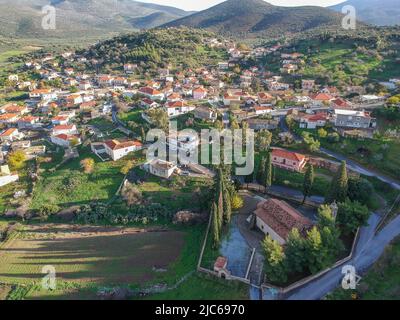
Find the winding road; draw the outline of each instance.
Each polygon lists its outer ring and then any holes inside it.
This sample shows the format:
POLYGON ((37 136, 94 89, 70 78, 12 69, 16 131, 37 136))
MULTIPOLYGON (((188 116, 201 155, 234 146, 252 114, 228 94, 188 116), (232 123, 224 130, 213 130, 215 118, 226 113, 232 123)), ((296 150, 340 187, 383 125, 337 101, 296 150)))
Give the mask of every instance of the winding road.
MULTIPOLYGON (((347 167, 353 171, 369 177, 375 177, 380 180, 391 185, 395 190, 400 190, 400 181, 389 177, 365 167, 353 160, 352 160, 345 156, 327 149, 322 147, 321 146, 320 152, 339 161, 346 161, 347 167)), ((286 124, 285 117, 281 117, 280 122, 280 129, 285 132, 291 132, 286 124)), ((302 138, 292 133, 298 141, 302 138)))
POLYGON ((324 154, 334 158, 340 161, 346 161, 347 167, 353 171, 354 171, 363 175, 371 177, 375 177, 384 182, 389 184, 395 189, 400 190, 400 182, 394 179, 381 174, 375 171, 370 170, 354 161, 344 156, 321 147, 320 152, 324 154))
MULTIPOLYGON (((375 230, 380 221, 380 217, 374 213, 369 220, 369 226, 365 227, 361 229, 360 236, 353 259, 345 263, 344 265, 352 265, 356 268, 356 272, 359 274, 367 270, 382 254, 386 246, 390 244, 390 242, 400 234, 400 216, 397 217, 380 232, 375 236, 375 230)), ((308 284, 292 292, 283 299, 288 300, 317 300, 322 298, 337 287, 341 282, 343 278, 342 270, 343 264, 308 284)))
MULTIPOLYGON (((397 237, 400 236, 400 216, 398 216, 379 232, 375 232, 382 218, 378 214, 374 213, 370 218, 367 226, 360 229, 359 239, 355 249, 353 258, 349 261, 331 270, 322 276, 301 287, 294 290, 281 299, 288 300, 318 300, 323 298, 330 292, 340 285, 343 278, 342 269, 343 265, 351 265, 355 267, 357 273, 359 274, 367 270, 383 253, 387 245, 397 237)), ((350 169, 363 175, 376 177, 380 180, 389 184, 395 189, 400 190, 400 182, 364 167, 356 162, 344 156, 323 148, 321 148, 321 152, 340 161, 345 160, 350 169)), ((262 298, 264 300, 274 300, 278 298, 277 292, 266 290, 262 298)), ((250 296, 253 299, 258 299, 257 290, 251 287, 250 296)), ((281 125, 281 129, 288 131, 288 129, 282 118, 281 125)))

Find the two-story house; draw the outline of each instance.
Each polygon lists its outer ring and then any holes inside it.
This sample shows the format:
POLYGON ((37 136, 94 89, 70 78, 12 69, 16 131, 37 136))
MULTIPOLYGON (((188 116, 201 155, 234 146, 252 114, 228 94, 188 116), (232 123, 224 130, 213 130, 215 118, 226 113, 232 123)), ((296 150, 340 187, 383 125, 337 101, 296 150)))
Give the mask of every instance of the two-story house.
POLYGON ((363 129, 370 129, 375 128, 377 124, 376 119, 371 116, 369 112, 353 110, 335 109, 333 117, 333 122, 336 127, 358 128, 363 129))

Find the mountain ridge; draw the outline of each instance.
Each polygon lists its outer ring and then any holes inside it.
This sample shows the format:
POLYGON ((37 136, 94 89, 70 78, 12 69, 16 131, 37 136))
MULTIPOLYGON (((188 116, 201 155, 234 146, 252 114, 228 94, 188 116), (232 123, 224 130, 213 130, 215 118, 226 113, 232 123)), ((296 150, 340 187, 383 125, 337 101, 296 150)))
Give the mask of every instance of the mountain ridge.
POLYGON ((262 0, 229 0, 210 8, 167 23, 161 27, 172 27, 183 26, 206 29, 223 34, 234 35, 261 36, 265 34, 280 36, 285 33, 294 33, 320 27, 340 27, 342 15, 329 9, 313 6, 289 7, 283 7, 275 6, 262 0))
POLYGON ((183 17, 192 13, 177 8, 142 2, 131 0, 53 0, 50 2, 47 0, 15 0, 11 3, 7 0, 0 0, 0 34, 4 36, 22 38, 26 37, 31 38, 44 38, 49 37, 68 38, 84 36, 92 36, 100 35, 138 30, 144 28, 151 28, 176 19, 183 17), (41 25, 42 19, 44 15, 41 11, 43 7, 49 4, 53 5, 56 9, 56 30, 42 30, 41 25))

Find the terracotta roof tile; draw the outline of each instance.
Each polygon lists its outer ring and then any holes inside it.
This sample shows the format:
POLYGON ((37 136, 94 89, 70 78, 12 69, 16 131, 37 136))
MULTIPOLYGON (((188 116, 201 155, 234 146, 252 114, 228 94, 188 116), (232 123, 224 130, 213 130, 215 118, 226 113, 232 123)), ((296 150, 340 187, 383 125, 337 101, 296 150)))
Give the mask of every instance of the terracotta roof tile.
POLYGON ((286 240, 289 234, 292 229, 296 228, 303 234, 313 226, 313 223, 307 218, 302 215, 295 209, 285 202, 280 200, 274 199, 269 199, 259 203, 255 212, 256 216, 258 217, 279 235, 282 239, 286 240))

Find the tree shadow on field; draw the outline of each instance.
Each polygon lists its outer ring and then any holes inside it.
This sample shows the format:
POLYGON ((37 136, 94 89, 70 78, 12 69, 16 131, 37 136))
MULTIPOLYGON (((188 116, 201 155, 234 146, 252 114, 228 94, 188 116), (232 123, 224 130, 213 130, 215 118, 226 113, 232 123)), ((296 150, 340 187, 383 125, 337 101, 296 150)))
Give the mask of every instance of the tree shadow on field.
POLYGON ((128 284, 141 283, 151 280, 157 276, 152 267, 159 266, 168 266, 179 258, 184 242, 184 233, 172 231, 167 232, 135 233, 104 235, 96 235, 85 237, 75 235, 71 238, 51 239, 18 239, 9 247, 1 250, 0 261, 0 279, 6 281, 24 282, 35 279, 39 280, 43 277, 42 268, 47 265, 53 265, 56 270, 57 279, 65 281, 80 282, 92 282, 103 285, 110 284, 128 284))

